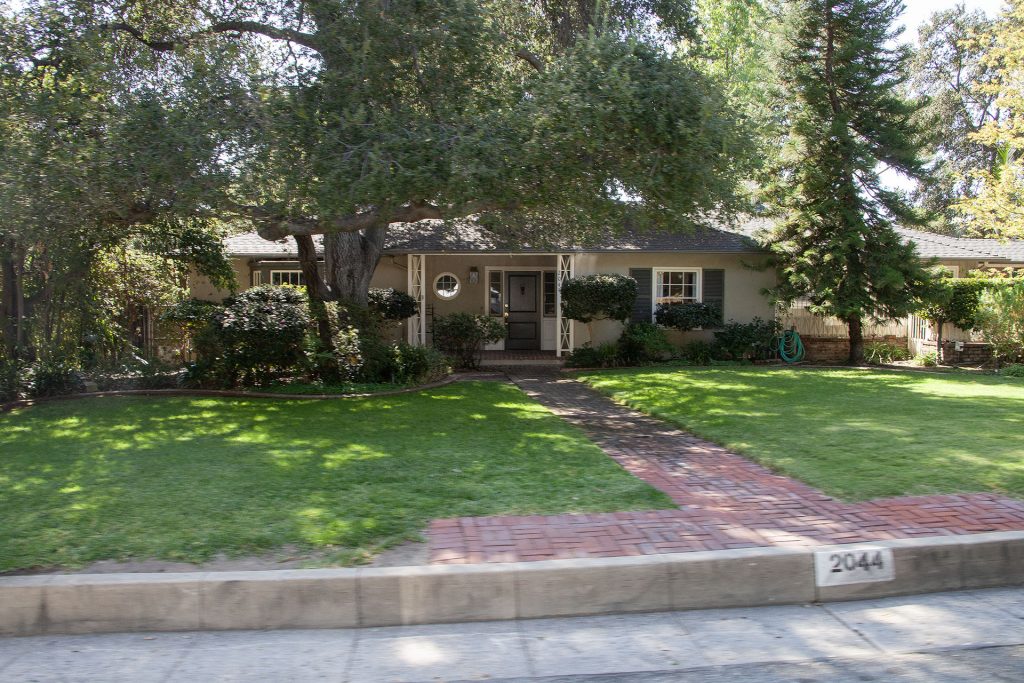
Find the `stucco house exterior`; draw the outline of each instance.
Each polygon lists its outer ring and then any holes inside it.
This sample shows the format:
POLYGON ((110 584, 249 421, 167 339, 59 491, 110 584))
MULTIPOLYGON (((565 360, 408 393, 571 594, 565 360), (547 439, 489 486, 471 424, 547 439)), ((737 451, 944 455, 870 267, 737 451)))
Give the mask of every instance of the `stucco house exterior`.
MULTIPOLYGON (((392 226, 371 286, 406 291, 420 302, 420 313, 402 324, 400 334, 412 344, 431 344, 431 321, 435 316, 462 311, 505 318, 507 338, 488 348, 493 351, 532 352, 561 356, 589 341, 596 344, 618 339, 622 325, 609 320, 593 324, 594 339, 589 338, 588 327, 561 316, 560 283, 570 277, 600 273, 632 275, 641 285, 633 320, 652 320, 655 307, 662 302, 702 301, 720 304, 725 320, 749 321, 755 317, 772 318, 775 309, 761 292, 775 283, 774 271, 762 268, 766 254, 749 236, 725 229, 703 229, 689 233, 624 234, 597 244, 561 248, 502 245, 488 232, 472 224, 425 223, 392 226)), ((226 248, 236 274, 239 290, 261 284, 303 283, 294 240, 266 241, 253 232, 228 238, 226 248)), ((191 285, 193 297, 218 301, 227 295, 199 277, 191 285)), ((710 336, 711 331, 686 333, 691 338, 710 336)))
MULTIPOLYGON (((691 232, 618 235, 598 243, 560 248, 504 245, 471 221, 454 224, 435 222, 392 226, 371 286, 406 291, 420 302, 420 314, 404 322, 396 333, 413 344, 432 344, 432 318, 457 311, 491 315, 506 320, 506 338, 488 347, 488 351, 559 357, 586 343, 599 344, 616 340, 621 332, 621 323, 601 320, 590 327, 561 317, 560 284, 567 278, 596 273, 618 273, 636 278, 641 290, 631 320, 652 320, 657 303, 691 301, 715 303, 723 309, 723 320, 780 319, 784 327, 795 327, 805 339, 809 361, 837 361, 847 357, 847 330, 843 321, 811 315, 799 302, 786 312, 778 312, 762 292, 775 284, 774 270, 764 267, 767 254, 754 237, 767 223, 754 220, 732 228, 707 228, 691 232)), ((1024 241, 958 238, 906 229, 897 229, 906 241, 914 243, 920 258, 938 263, 957 277, 965 277, 972 269, 1024 269, 1024 241)), ((234 268, 239 291, 260 284, 303 284, 294 240, 267 241, 252 232, 227 238, 226 251, 234 268)), ((935 350, 937 334, 931 323, 914 315, 904 319, 865 327, 865 339, 905 344, 913 354, 935 350)), ((943 358, 953 362, 982 362, 988 349, 968 332, 947 325, 942 338, 949 340, 943 358)), ((228 295, 200 277, 191 282, 192 296, 217 301, 228 295)), ((711 330, 669 333, 675 343, 711 337, 711 330)))

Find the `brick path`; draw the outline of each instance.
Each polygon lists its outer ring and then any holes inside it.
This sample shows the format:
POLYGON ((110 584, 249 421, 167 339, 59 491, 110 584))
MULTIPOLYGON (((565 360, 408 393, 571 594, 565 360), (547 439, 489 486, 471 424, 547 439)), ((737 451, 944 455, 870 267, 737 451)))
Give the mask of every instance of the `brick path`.
POLYGON ((580 427, 601 448, 633 474, 669 494, 680 509, 613 513, 477 517, 434 520, 427 531, 432 563, 473 563, 635 555, 766 546, 801 546, 1024 529, 1024 502, 989 494, 918 496, 845 504, 795 480, 775 474, 757 464, 664 423, 617 404, 582 384, 543 369, 527 368, 510 379, 557 415, 580 427))

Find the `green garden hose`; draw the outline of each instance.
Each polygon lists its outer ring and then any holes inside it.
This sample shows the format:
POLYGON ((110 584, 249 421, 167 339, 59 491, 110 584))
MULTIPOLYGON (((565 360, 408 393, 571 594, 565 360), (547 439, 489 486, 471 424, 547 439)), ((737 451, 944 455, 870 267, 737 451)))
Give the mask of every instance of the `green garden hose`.
POLYGON ((799 334, 794 328, 783 332, 779 339, 778 349, 780 358, 787 363, 796 363, 802 361, 805 355, 805 350, 799 334))

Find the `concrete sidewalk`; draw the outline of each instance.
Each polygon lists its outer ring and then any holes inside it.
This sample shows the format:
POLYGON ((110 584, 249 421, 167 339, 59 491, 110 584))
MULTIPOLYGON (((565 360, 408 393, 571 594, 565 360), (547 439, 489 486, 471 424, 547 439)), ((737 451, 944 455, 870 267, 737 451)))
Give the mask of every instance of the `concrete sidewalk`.
POLYGON ((980 590, 817 605, 678 612, 597 617, 338 630, 204 632, 33 637, 0 639, 0 681, 196 682, 201 681, 322 681, 383 683, 387 681, 524 681, 665 683, 669 681, 868 681, 1024 681, 1024 588, 980 590))

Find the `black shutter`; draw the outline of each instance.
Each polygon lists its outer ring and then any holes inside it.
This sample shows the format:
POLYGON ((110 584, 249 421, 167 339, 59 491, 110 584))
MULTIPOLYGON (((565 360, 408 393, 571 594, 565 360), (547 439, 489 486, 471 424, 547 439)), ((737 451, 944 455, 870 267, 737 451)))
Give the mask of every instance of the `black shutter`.
POLYGON ((634 304, 631 319, 632 322, 652 322, 652 270, 648 268, 631 268, 628 275, 637 281, 638 287, 638 295, 634 304))
POLYGON ((703 275, 702 292, 703 302, 717 306, 719 311, 719 322, 721 323, 725 321, 724 298, 724 269, 703 269, 703 275))

